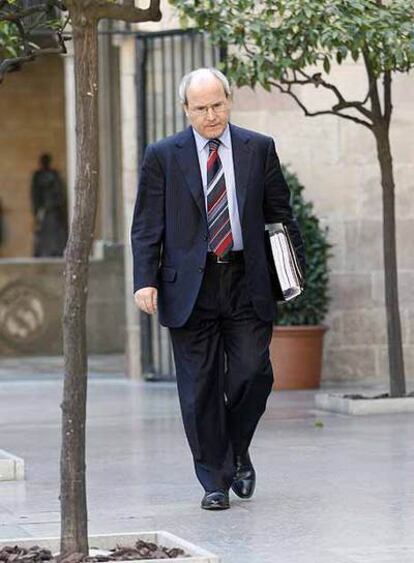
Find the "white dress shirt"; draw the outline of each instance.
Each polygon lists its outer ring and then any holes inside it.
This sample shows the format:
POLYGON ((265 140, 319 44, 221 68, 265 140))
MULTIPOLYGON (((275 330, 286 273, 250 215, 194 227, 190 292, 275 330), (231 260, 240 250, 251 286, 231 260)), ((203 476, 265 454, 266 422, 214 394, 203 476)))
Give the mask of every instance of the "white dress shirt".
MULTIPOLYGON (((236 193, 235 179, 233 157, 230 129, 228 124, 219 139, 221 141, 218 152, 223 167, 225 178, 230 219, 233 241, 232 251, 243 250, 243 243, 236 193)), ((204 191, 206 211, 207 214, 207 164, 209 153, 209 149, 208 140, 202 136, 192 127, 193 133, 195 138, 204 191)))

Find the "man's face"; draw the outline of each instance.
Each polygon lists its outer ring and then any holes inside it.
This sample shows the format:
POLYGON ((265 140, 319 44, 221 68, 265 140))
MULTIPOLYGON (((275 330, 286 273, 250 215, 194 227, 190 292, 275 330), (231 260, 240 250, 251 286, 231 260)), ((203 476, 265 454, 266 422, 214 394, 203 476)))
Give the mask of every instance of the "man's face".
POLYGON ((191 124, 198 133, 204 137, 210 139, 218 137, 222 134, 228 123, 230 114, 231 102, 226 96, 223 86, 219 80, 213 76, 201 80, 192 82, 187 90, 187 103, 184 107, 187 116, 191 124))

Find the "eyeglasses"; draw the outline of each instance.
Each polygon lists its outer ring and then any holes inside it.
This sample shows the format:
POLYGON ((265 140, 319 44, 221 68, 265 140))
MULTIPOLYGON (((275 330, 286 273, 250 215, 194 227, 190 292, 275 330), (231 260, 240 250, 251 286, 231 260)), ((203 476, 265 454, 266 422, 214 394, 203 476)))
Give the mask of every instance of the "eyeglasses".
POLYGON ((209 113, 210 108, 212 110, 214 114, 219 114, 225 112, 227 109, 227 104, 224 102, 217 102, 217 103, 207 106, 203 107, 199 107, 192 109, 189 108, 188 111, 198 116, 201 116, 206 117, 209 113))

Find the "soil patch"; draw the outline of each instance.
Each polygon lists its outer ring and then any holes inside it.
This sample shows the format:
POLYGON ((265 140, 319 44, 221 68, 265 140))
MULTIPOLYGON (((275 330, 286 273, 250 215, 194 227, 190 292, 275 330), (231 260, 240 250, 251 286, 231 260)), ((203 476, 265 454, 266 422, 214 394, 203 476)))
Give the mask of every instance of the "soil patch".
MULTIPOLYGON (((353 399, 360 400, 382 399, 393 398, 395 397, 390 397, 389 393, 384 393, 374 396, 367 396, 360 394, 347 394, 343 395, 344 398, 348 398, 353 399)), ((414 397, 414 392, 409 392, 411 393, 407 393, 402 397, 397 397, 399 398, 414 397)))
MULTIPOLYGON (((11 546, 12 545, 5 546, 0 549, 0 562, 9 563, 45 563, 43 562, 60 563, 100 563, 112 561, 164 559, 175 559, 179 557, 191 557, 180 548, 169 548, 150 542, 146 542, 142 540, 137 540, 133 546, 124 546, 118 545, 114 548, 103 553, 85 556, 79 553, 75 553, 65 558, 59 560, 50 550, 42 548, 36 545, 29 548, 22 547, 17 545, 11 546)), ((90 550, 97 549, 90 545, 90 550)))

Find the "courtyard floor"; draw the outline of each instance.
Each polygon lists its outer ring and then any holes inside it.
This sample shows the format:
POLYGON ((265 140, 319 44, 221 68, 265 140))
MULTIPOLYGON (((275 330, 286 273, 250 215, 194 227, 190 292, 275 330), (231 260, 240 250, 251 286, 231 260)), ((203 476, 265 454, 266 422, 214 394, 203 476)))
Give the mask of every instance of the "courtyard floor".
MULTIPOLYGON (((135 382, 123 377, 123 356, 90 357, 89 368, 87 430, 87 477, 89 533, 167 530, 222 556, 222 563, 414 563, 414 414, 382 415, 354 417, 319 411, 314 406, 314 391, 287 391, 272 393, 251 447, 251 456, 257 470, 257 488, 252 500, 244 501, 232 494, 230 510, 215 513, 201 510, 199 505, 203 492, 196 480, 181 421, 175 384, 167 382, 135 382)), ((60 426, 63 358, 2 359, 0 363, 0 448, 25 459, 26 480, 18 482, 0 482, 0 538, 56 536, 60 533, 59 487, 60 426)), ((363 386, 365 391, 379 392, 385 387, 368 383, 363 386)), ((359 392, 361 386, 346 387, 359 392)))

